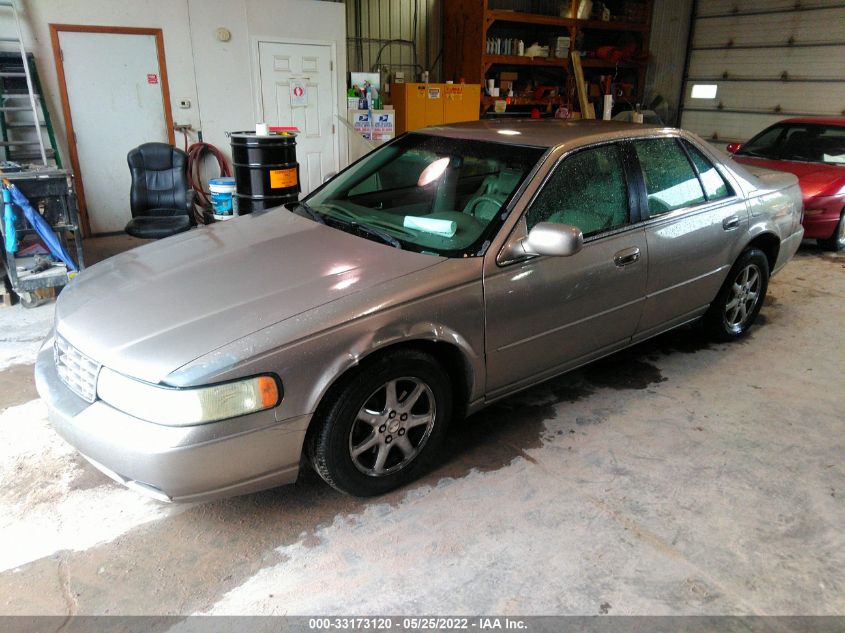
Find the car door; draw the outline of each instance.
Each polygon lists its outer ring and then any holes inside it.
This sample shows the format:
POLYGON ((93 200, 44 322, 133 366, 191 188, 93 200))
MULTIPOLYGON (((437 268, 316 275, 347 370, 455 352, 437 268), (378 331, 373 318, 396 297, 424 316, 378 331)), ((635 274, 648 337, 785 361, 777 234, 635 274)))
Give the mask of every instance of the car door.
POLYGON ((644 230, 632 221, 631 208, 636 199, 628 182, 620 146, 611 143, 578 150, 564 157, 556 164, 517 224, 516 235, 525 234, 539 222, 554 222, 576 226, 584 232, 585 242, 581 250, 572 256, 524 258, 513 262, 503 261, 502 252, 485 262, 485 307, 488 398, 494 398, 536 380, 553 375, 626 344, 635 332, 644 302, 647 272, 647 250, 644 230))
POLYGON ((649 255, 647 294, 637 338, 645 338, 667 328, 701 315, 716 295, 738 252, 739 243, 748 225, 747 209, 743 198, 735 195, 733 188, 715 166, 714 162, 688 140, 677 137, 654 138, 631 141, 640 171, 641 204, 649 255))

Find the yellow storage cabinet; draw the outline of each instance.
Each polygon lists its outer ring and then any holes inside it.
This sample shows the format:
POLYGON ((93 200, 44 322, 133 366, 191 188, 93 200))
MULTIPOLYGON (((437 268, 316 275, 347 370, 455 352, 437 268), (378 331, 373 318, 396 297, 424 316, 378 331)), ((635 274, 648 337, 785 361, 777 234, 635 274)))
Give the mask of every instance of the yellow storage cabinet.
POLYGON ((412 83, 391 84, 391 99, 396 115, 396 130, 398 134, 428 126, 465 121, 479 120, 480 108, 480 85, 474 84, 412 83))

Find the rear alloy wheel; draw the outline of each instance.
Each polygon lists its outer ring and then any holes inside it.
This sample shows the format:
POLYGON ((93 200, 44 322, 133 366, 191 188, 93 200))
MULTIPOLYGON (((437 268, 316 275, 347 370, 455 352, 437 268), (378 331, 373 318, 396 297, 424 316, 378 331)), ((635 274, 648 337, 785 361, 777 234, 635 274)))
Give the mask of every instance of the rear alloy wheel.
POLYGON ((307 448, 311 463, 325 481, 340 491, 357 496, 369 496, 381 494, 405 484, 423 473, 435 457, 449 420, 452 404, 451 384, 439 363, 429 355, 413 350, 400 350, 382 356, 355 373, 327 396, 315 422, 320 425, 310 434, 307 448))
POLYGON ((836 252, 845 250, 845 212, 844 210, 833 234, 830 238, 822 240, 823 239, 818 240, 819 245, 828 250, 836 252))
POLYGON ((739 338, 746 334, 756 318, 762 306, 768 286, 769 272, 768 260, 762 251, 752 248, 742 253, 730 271, 726 280, 705 316, 704 321, 709 333, 719 340, 728 341, 739 338))

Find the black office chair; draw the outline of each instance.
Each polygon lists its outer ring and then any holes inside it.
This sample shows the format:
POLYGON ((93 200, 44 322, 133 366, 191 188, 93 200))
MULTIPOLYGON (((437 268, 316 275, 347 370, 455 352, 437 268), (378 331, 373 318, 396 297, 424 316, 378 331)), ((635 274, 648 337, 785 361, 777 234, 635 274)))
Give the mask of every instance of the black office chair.
POLYGON ((126 233, 134 237, 149 239, 159 239, 189 230, 195 223, 193 212, 194 191, 188 188, 187 167, 187 156, 185 152, 166 143, 153 142, 140 145, 128 153, 127 159, 132 179, 130 194, 130 206, 132 218, 125 228, 126 233))

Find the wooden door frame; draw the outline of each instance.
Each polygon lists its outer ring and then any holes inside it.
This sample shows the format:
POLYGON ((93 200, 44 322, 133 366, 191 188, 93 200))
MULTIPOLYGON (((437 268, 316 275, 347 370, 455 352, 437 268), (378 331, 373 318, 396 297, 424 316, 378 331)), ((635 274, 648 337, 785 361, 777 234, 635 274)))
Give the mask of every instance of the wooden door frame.
POLYGON ((59 32, 97 33, 135 35, 150 35, 155 37, 164 115, 169 142, 172 146, 175 142, 168 78, 162 28, 152 28, 84 25, 60 24, 50 23, 49 28, 66 131, 66 136, 79 204, 79 215, 81 220, 83 237, 91 237, 91 231, 84 191, 83 177, 80 167, 70 106, 59 37, 59 32))

